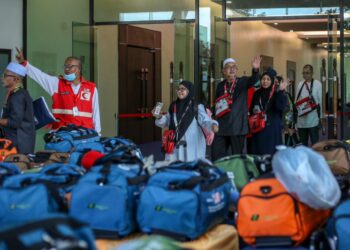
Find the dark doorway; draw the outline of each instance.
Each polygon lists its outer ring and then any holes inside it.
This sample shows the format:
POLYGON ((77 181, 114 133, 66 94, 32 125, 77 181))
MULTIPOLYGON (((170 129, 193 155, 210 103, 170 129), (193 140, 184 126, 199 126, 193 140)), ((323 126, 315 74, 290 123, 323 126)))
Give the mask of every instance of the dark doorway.
POLYGON ((118 134, 127 138, 132 139, 135 143, 140 144, 160 140, 161 136, 161 130, 154 125, 154 119, 150 114, 156 102, 161 100, 161 33, 156 31, 150 30, 128 25, 119 25, 119 120, 119 129, 118 134))

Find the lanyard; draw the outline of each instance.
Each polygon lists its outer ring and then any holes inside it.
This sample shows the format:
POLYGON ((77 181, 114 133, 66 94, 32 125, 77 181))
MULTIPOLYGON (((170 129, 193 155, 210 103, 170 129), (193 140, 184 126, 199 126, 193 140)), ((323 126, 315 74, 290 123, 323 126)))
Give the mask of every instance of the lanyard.
POLYGON ((272 90, 270 91, 269 98, 266 104, 265 108, 263 108, 262 102, 261 100, 261 96, 259 99, 259 103, 261 111, 262 111, 266 112, 268 105, 275 91, 275 83, 272 87, 272 90))
POLYGON ((311 90, 309 87, 306 81, 304 82, 299 91, 297 96, 296 100, 299 100, 302 90, 304 86, 305 85, 309 94, 309 96, 312 96, 313 82, 314 81, 312 78, 311 85, 311 90))
MULTIPOLYGON (((231 86, 229 92, 230 95, 234 93, 233 92, 235 89, 236 84, 237 80, 236 78, 235 81, 231 83, 231 86)), ((225 83, 224 87, 225 95, 227 92, 227 83, 225 83)))
POLYGON ((174 104, 174 120, 175 128, 176 140, 178 140, 178 130, 179 126, 181 123, 190 106, 191 106, 192 100, 190 100, 190 101, 181 117, 179 121, 180 122, 177 122, 176 111, 176 104, 174 104))

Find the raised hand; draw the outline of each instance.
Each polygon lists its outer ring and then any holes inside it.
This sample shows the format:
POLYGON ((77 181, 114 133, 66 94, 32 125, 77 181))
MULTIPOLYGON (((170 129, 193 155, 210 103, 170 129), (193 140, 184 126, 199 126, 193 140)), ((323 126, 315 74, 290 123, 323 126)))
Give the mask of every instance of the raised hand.
POLYGON ((23 50, 22 48, 20 49, 16 47, 17 54, 16 55, 16 59, 18 63, 22 64, 25 60, 23 50))
POLYGON ((260 67, 261 62, 262 58, 261 56, 255 56, 252 61, 252 67, 255 69, 259 69, 260 67))
POLYGON ((280 83, 279 87, 280 91, 284 91, 287 87, 289 85, 288 82, 289 84, 289 79, 285 80, 284 80, 280 83))

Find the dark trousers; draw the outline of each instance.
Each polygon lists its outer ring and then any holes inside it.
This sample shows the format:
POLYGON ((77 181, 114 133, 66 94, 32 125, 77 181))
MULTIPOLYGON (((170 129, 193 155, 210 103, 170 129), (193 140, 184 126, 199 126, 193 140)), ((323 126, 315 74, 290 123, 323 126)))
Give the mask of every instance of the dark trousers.
POLYGON ((233 154, 242 154, 245 140, 245 135, 238 135, 236 136, 215 136, 214 140, 212 144, 212 161, 214 161, 225 156, 233 154), (231 151, 232 152, 228 152, 230 147, 231 151))
POLYGON ((310 137, 312 145, 319 141, 319 130, 318 126, 314 126, 316 127, 306 128, 298 128, 299 137, 301 142, 304 146, 308 146, 309 138, 310 137))

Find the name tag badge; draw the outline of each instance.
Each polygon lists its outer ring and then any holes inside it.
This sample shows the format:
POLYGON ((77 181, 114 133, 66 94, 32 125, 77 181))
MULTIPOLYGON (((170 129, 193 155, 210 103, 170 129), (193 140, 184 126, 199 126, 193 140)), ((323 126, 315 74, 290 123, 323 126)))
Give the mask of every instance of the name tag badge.
POLYGON ((72 108, 74 109, 72 110, 73 112, 73 116, 78 116, 79 112, 77 107, 76 106, 72 108))

